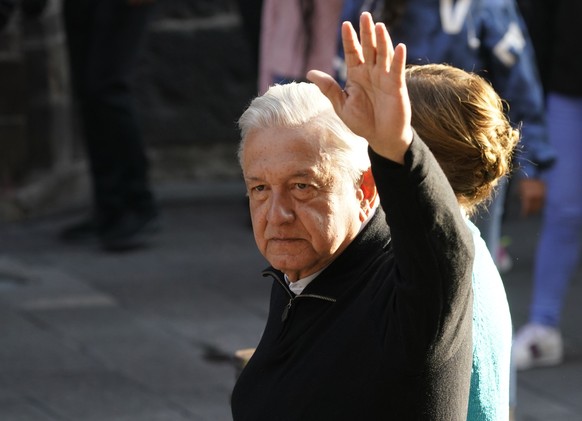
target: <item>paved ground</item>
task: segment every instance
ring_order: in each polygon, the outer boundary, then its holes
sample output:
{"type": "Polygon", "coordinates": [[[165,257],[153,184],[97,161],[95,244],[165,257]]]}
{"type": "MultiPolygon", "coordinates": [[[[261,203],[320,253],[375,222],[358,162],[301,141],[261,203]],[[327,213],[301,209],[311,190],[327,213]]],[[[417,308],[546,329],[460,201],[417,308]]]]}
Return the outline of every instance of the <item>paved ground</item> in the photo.
{"type": "MultiPolygon", "coordinates": [[[[81,213],[61,213],[20,223],[0,224],[0,420],[5,421],[177,421],[182,420],[225,421],[230,419],[229,398],[236,374],[231,359],[235,350],[253,345],[258,341],[267,312],[269,282],[257,275],[266,263],[256,250],[249,226],[241,184],[234,183],[202,184],[162,190],[164,228],[153,248],[125,254],[105,254],[92,245],[77,247],[65,246],[54,239],[59,228],[78,217],[81,213]]],[[[582,421],[582,305],[582,275],[580,271],[568,297],[564,326],[567,360],[560,368],[534,370],[518,375],[518,421],[582,421]]],[[[511,239],[510,252],[514,259],[514,269],[504,276],[516,326],[524,321],[529,300],[532,257],[539,223],[536,219],[520,220],[510,206],[504,230],[511,239]]]]}

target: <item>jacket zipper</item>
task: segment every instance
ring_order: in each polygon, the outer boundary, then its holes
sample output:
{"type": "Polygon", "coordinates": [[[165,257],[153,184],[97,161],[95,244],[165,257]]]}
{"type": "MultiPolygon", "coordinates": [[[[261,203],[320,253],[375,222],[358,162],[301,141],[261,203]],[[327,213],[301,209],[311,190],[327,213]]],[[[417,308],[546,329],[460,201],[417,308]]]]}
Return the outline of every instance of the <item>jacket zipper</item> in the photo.
{"type": "Polygon", "coordinates": [[[334,303],[337,301],[335,298],[328,297],[316,294],[304,294],[296,295],[292,293],[289,289],[287,284],[282,280],[280,278],[277,273],[270,271],[265,271],[262,275],[269,275],[276,279],[280,286],[285,290],[289,297],[289,301],[283,310],[281,318],[282,322],[285,322],[288,317],[290,311],[294,302],[298,299],[311,298],[318,299],[329,302],[334,303]]]}

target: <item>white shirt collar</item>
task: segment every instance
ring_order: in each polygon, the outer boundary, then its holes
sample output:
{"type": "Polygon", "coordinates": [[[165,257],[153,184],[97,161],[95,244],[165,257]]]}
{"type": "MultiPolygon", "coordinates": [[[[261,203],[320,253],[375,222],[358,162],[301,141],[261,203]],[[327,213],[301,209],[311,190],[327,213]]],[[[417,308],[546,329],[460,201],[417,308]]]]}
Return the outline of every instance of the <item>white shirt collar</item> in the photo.
{"type": "Polygon", "coordinates": [[[301,294],[308,284],[320,274],[323,270],[323,269],[315,273],[304,278],[298,280],[294,282],[290,282],[286,274],[285,276],[285,280],[288,284],[290,289],[293,293],[297,295],[301,294]]]}

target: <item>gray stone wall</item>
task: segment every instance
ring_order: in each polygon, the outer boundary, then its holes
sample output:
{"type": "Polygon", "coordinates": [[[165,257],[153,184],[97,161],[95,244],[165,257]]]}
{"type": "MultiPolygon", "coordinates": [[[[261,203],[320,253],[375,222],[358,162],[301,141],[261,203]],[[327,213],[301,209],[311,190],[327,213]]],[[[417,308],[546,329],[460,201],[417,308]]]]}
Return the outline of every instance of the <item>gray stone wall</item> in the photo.
{"type": "Polygon", "coordinates": [[[60,181],[73,158],[73,140],[71,134],[70,102],[68,84],[68,76],[64,51],[64,38],[61,27],[57,1],[49,0],[41,17],[29,20],[17,10],[13,15],[9,25],[0,34],[0,217],[11,219],[20,218],[40,210],[49,197],[54,196],[54,192],[64,186],[60,181]]]}
{"type": "Polygon", "coordinates": [[[0,38],[0,185],[4,191],[14,185],[14,178],[26,164],[27,154],[27,129],[26,100],[25,94],[26,90],[26,79],[24,73],[23,55],[20,49],[20,41],[19,34],[12,30],[12,24],[0,38]]]}
{"type": "MultiPolygon", "coordinates": [[[[235,121],[256,91],[256,77],[249,46],[244,34],[237,4],[234,0],[158,0],[156,14],[150,28],[135,80],[136,99],[152,164],[152,178],[155,183],[175,180],[184,181],[199,179],[227,179],[240,177],[235,155],[238,138],[235,121]]],[[[85,156],[71,98],[64,34],[60,13],[62,0],[50,0],[41,16],[36,19],[27,19],[20,13],[15,14],[9,26],[0,35],[0,219],[20,219],[61,209],[87,205],[89,195],[85,156]]]]}
{"type": "Polygon", "coordinates": [[[167,175],[177,171],[186,176],[203,177],[223,177],[238,174],[238,168],[234,159],[238,135],[235,122],[250,99],[255,94],[256,76],[252,72],[251,54],[241,26],[241,20],[235,2],[226,0],[218,1],[167,0],[159,3],[156,16],[150,28],[148,39],[136,80],[139,104],[147,143],[151,145],[158,165],[167,175]],[[167,164],[173,164],[170,169],[167,164]]]}
{"type": "Polygon", "coordinates": [[[247,44],[242,34],[240,18],[235,7],[227,1],[174,1],[160,2],[157,11],[156,18],[150,27],[149,36],[137,79],[137,86],[148,138],[152,145],[170,142],[174,144],[188,145],[194,140],[209,144],[219,141],[231,140],[235,137],[233,121],[240,115],[241,109],[252,94],[250,67],[250,57],[247,44]],[[212,5],[213,10],[205,10],[210,16],[200,16],[200,4],[212,5]]]}

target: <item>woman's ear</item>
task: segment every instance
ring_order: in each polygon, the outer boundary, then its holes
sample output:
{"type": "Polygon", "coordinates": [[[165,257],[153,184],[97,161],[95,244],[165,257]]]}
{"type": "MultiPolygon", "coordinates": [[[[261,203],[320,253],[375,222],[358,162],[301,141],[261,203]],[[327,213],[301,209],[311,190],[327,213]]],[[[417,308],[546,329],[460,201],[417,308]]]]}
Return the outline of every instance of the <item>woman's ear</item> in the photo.
{"type": "Polygon", "coordinates": [[[376,186],[375,181],[373,177],[371,168],[368,168],[362,175],[361,181],[359,189],[361,193],[361,207],[360,218],[363,222],[370,214],[371,210],[377,207],[379,199],[376,186]]]}

